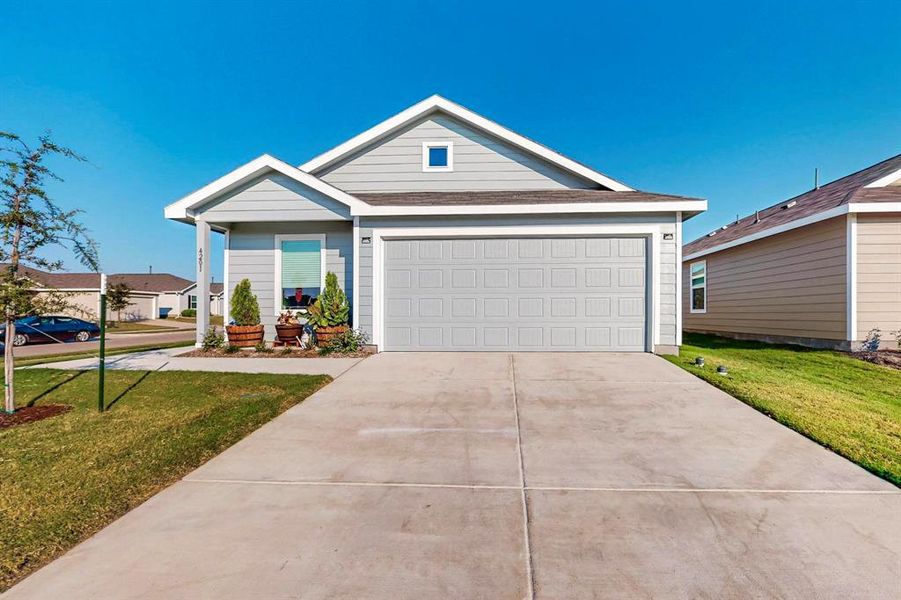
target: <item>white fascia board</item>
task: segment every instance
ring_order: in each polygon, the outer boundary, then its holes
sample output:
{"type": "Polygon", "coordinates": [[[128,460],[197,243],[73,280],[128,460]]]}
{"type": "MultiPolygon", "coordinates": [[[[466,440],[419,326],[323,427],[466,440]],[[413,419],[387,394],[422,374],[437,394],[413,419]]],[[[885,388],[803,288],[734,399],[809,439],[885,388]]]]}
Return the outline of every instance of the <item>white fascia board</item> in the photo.
{"type": "Polygon", "coordinates": [[[510,130],[461,106],[438,95],[433,95],[326,152],[301,165],[300,169],[310,173],[314,173],[335,163],[373,142],[434,111],[441,110],[512,145],[520,148],[568,171],[615,191],[633,191],[631,188],[510,130]]]}
{"type": "Polygon", "coordinates": [[[165,208],[164,215],[169,219],[193,221],[195,216],[193,209],[218,195],[225,193],[265,173],[272,171],[282,174],[353,209],[365,203],[317,178],[268,154],[264,154],[170,205],[165,208]]]}
{"type": "Polygon", "coordinates": [[[850,213],[876,213],[901,212],[901,202],[871,202],[867,203],[854,203],[850,204],[850,213]]]}
{"type": "Polygon", "coordinates": [[[365,205],[365,209],[351,209],[352,216],[424,216],[447,215],[488,215],[521,214],[565,214],[588,213],[657,213],[680,212],[686,213],[701,212],[707,209],[707,202],[702,200],[695,201],[581,203],[539,204],[475,205],[388,206],[379,206],[365,205]]]}
{"type": "Polygon", "coordinates": [[[683,262],[741,245],[815,223],[821,221],[848,214],[865,213],[886,213],[901,212],[901,202],[873,202],[871,203],[854,203],[842,205],[826,211],[743,237],[683,257],[683,262]]]}
{"type": "Polygon", "coordinates": [[[829,210],[793,221],[733,240],[698,252],[683,256],[683,262],[702,257],[717,252],[738,246],[754,241],[782,233],[828,219],[847,214],[850,212],[849,205],[842,205],[829,210]]]}
{"type": "Polygon", "coordinates": [[[898,180],[901,180],[901,169],[900,169],[883,177],[864,186],[866,188],[878,188],[885,187],[889,185],[898,180]]]}

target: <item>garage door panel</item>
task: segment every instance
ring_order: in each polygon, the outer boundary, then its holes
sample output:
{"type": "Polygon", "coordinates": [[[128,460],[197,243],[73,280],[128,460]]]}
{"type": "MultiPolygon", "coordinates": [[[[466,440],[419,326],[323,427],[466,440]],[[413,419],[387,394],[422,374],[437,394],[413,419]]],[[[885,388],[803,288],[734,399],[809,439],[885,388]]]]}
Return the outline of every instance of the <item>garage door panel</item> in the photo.
{"type": "Polygon", "coordinates": [[[514,238],[507,239],[387,240],[386,263],[385,313],[386,350],[645,350],[645,239],[613,238],[514,238]]]}

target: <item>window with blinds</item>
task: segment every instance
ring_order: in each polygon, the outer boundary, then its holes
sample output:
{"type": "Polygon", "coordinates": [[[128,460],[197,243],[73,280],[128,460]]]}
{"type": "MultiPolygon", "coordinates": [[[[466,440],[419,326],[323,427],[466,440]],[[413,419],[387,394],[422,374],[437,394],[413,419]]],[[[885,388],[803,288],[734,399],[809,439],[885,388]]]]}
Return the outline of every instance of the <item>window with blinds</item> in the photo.
{"type": "Polygon", "coordinates": [[[282,308],[300,308],[305,307],[312,303],[320,293],[322,280],[321,263],[321,243],[317,240],[293,240],[281,242],[281,268],[282,308]]]}

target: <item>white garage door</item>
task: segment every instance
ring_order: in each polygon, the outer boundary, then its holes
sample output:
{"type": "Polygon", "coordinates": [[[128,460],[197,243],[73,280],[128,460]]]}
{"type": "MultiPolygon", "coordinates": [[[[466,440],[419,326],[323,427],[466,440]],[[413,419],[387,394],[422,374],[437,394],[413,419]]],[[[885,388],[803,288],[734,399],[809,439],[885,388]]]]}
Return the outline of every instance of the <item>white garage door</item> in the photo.
{"type": "Polygon", "coordinates": [[[506,351],[643,351],[646,347],[646,242],[644,238],[556,238],[533,238],[390,240],[385,241],[385,349],[399,351],[506,351]]]}

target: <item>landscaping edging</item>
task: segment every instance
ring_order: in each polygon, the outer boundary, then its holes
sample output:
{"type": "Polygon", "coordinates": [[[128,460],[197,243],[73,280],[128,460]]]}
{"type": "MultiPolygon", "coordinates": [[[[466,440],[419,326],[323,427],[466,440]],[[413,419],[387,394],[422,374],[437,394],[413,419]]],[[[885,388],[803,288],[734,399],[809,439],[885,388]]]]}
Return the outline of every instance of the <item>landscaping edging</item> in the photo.
{"type": "Polygon", "coordinates": [[[320,354],[319,349],[299,349],[292,347],[277,348],[264,352],[257,351],[253,349],[242,350],[234,352],[227,352],[221,349],[213,350],[196,349],[177,356],[181,358],[233,358],[237,359],[248,358],[264,358],[285,359],[298,358],[302,359],[357,358],[364,358],[371,356],[374,352],[364,351],[349,353],[338,353],[320,354]]]}

